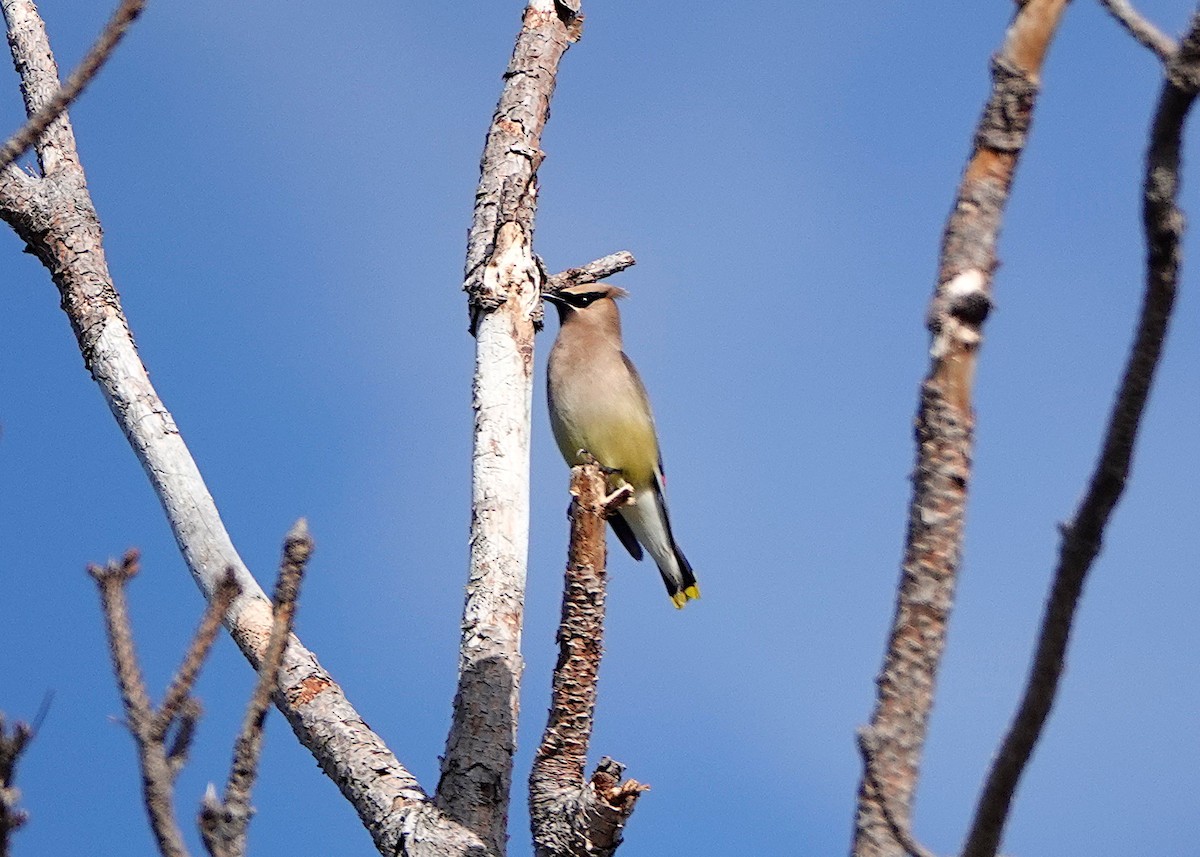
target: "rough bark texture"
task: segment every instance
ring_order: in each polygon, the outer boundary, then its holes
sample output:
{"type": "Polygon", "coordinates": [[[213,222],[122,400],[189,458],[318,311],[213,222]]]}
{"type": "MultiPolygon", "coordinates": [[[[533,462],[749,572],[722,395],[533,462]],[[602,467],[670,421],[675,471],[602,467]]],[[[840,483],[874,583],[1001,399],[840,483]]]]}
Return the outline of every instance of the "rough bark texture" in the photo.
{"type": "Polygon", "coordinates": [[[1035,656],[1023,699],[990,769],[963,852],[964,857],[996,857],[1018,782],[1028,763],[1050,713],[1062,674],[1073,620],[1087,574],[1100,551],[1105,528],[1129,477],[1137,434],[1164,343],[1177,290],[1184,216],[1177,206],[1181,142],[1184,123],[1200,89],[1200,14],[1198,10],[1182,43],[1167,63],[1167,73],[1153,122],[1146,164],[1143,216],[1148,251],[1145,295],[1137,332],[1111,414],[1101,452],[1086,493],[1071,521],[1063,526],[1059,560],[1043,619],[1035,656]]]}
{"type": "Polygon", "coordinates": [[[579,34],[580,16],[550,0],[530,0],[485,145],[473,221],[468,237],[464,287],[469,295],[476,354],[473,400],[475,414],[469,575],[462,624],[458,688],[437,791],[437,805],[485,841],[497,855],[505,852],[512,763],[515,750],[519,685],[523,664],[520,652],[528,542],[529,500],[529,453],[534,333],[541,313],[539,296],[544,274],[531,249],[537,194],[536,171],[541,161],[540,136],[547,119],[559,60],[579,34]]]}
{"type": "Polygon", "coordinates": [[[542,289],[543,295],[552,294],[564,288],[598,282],[629,268],[637,263],[630,251],[619,251],[582,266],[565,270],[547,278],[542,289]]]}
{"type": "MultiPolygon", "coordinates": [[[[44,177],[36,179],[10,167],[0,174],[0,214],[49,270],[75,333],[84,361],[153,484],[190,572],[208,599],[228,569],[232,570],[242,592],[224,618],[238,646],[257,669],[271,631],[271,604],[236,552],[211,497],[173,419],[153,387],[139,356],[106,263],[100,224],[88,191],[68,117],[64,114],[53,121],[35,146],[44,177]]],[[[437,811],[408,771],[351,706],[340,687],[293,634],[290,638],[273,699],[299,738],[354,806],[381,852],[388,855],[481,855],[487,852],[481,841],[437,811]]],[[[57,68],[40,18],[31,0],[1,0],[28,113],[36,113],[59,89],[57,68]]]]}
{"type": "Polygon", "coordinates": [[[877,685],[877,700],[870,724],[861,732],[865,768],[859,791],[852,853],[857,857],[891,857],[909,852],[912,803],[959,566],[972,450],[972,382],[983,325],[991,307],[991,278],[996,265],[996,244],[1005,205],[1030,123],[1042,60],[1068,0],[1028,0],[1019,6],[1000,52],[992,59],[993,89],[976,133],[975,145],[944,233],[937,287],[931,303],[928,322],[932,337],[930,372],[921,387],[916,427],[917,455],[905,553],[894,620],[877,685]]]}
{"type": "Polygon", "coordinates": [[[589,781],[584,776],[596,702],[598,672],[602,655],[607,580],[605,530],[610,508],[605,504],[606,476],[595,463],[572,468],[571,532],[561,616],[557,639],[560,651],[553,675],[551,704],[547,726],[535,757],[529,781],[529,801],[535,853],[540,857],[605,857],[614,853],[622,841],[621,832],[645,786],[633,781],[621,782],[622,767],[606,758],[589,781]]]}

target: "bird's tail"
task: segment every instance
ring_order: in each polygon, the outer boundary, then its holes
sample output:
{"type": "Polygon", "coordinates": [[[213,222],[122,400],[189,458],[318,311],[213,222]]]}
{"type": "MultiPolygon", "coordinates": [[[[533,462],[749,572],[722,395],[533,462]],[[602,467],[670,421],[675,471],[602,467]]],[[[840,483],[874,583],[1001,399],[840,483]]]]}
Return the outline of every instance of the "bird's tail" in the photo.
{"type": "Polygon", "coordinates": [[[660,571],[674,606],[679,610],[689,601],[701,598],[696,578],[688,561],[677,545],[673,544],[673,552],[679,574],[677,579],[673,574],[670,578],[660,565],[660,571]]]}
{"type": "Polygon", "coordinates": [[[635,557],[641,559],[641,550],[634,551],[630,545],[636,547],[639,543],[654,559],[672,602],[677,608],[681,608],[689,601],[700,597],[698,585],[691,566],[673,537],[660,484],[656,481],[652,486],[636,491],[633,503],[621,508],[618,513],[624,522],[613,527],[635,557]]]}

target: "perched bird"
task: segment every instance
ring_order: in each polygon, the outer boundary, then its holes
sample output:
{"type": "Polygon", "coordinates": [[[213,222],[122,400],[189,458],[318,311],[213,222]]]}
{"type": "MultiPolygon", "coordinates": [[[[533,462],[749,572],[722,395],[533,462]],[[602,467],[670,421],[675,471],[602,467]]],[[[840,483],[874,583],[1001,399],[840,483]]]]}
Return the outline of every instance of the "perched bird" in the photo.
{"type": "Polygon", "coordinates": [[[564,288],[544,297],[557,307],[561,328],[549,357],[547,386],[550,420],[557,444],[570,467],[581,463],[581,452],[589,453],[609,473],[609,488],[615,490],[627,483],[633,490],[632,500],[608,520],[619,539],[636,561],[643,559],[643,546],[654,559],[674,605],[678,608],[700,595],[692,568],[672,536],[664,494],[665,482],[652,413],[645,388],[635,368],[622,349],[619,312],[615,300],[627,294],[616,286],[595,283],[564,288]]]}

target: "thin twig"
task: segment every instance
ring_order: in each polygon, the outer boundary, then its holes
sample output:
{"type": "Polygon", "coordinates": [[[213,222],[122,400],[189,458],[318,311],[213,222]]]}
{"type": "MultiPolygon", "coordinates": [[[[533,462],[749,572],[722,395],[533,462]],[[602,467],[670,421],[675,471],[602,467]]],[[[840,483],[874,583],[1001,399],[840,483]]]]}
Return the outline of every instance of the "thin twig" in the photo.
{"type": "Polygon", "coordinates": [[[1152,51],[1165,63],[1169,62],[1177,50],[1177,45],[1173,39],[1159,30],[1156,26],[1138,12],[1128,0],[1099,0],[1102,6],[1106,8],[1118,22],[1138,42],[1152,51]]]}
{"type": "Polygon", "coordinates": [[[154,722],[151,734],[154,740],[161,742],[180,712],[181,707],[189,699],[196,680],[220,629],[222,621],[230,606],[241,590],[232,569],[229,569],[217,589],[212,600],[208,602],[200,623],[182,662],[166,692],[154,722]]]}
{"type": "Polygon", "coordinates": [[[133,642],[133,636],[124,589],[126,583],[138,572],[138,552],[130,550],[121,563],[110,562],[106,567],[89,566],[89,572],[96,581],[100,592],[112,658],[126,712],[127,723],[137,745],[144,801],[155,837],[162,857],[186,857],[187,852],[181,831],[175,819],[173,801],[174,774],[160,739],[155,738],[155,714],[146,690],[133,642]]]}
{"type": "Polygon", "coordinates": [[[1154,118],[1147,155],[1143,216],[1148,250],[1145,294],[1136,336],[1111,413],[1102,449],[1087,491],[1070,523],[1063,526],[1058,566],[1043,619],[1034,660],[1021,704],[989,772],[964,849],[962,857],[994,857],[999,847],[1013,797],[1053,706],[1063,668],[1071,627],[1086,576],[1101,548],[1105,527],[1122,494],[1131,469],[1136,438],[1167,333],[1177,287],[1184,216],[1177,206],[1181,140],[1185,120],[1200,88],[1200,12],[1198,8],[1176,55],[1171,59],[1154,118]]]}
{"type": "Polygon", "coordinates": [[[144,9],[147,0],[122,0],[94,44],[67,80],[50,99],[31,116],[22,127],[9,138],[0,149],[0,171],[12,163],[37,141],[49,126],[78,97],[107,61],[132,24],[144,9]]]}
{"type": "MultiPolygon", "coordinates": [[[[174,722],[174,731],[166,751],[166,756],[173,777],[177,777],[186,763],[197,724],[202,714],[202,706],[197,698],[189,696],[179,705],[174,722]]],[[[164,744],[168,736],[164,736],[164,744]]]]}
{"type": "Polygon", "coordinates": [[[876,704],[868,727],[873,741],[872,763],[859,784],[852,857],[895,857],[907,851],[896,832],[910,830],[912,806],[960,563],[973,447],[973,385],[984,323],[992,306],[992,277],[997,267],[996,246],[1013,179],[1032,119],[1042,63],[1068,0],[1026,0],[1020,3],[992,64],[993,88],[975,133],[975,146],[965,170],[943,237],[937,284],[927,319],[932,338],[930,370],[920,388],[916,432],[917,450],[903,564],[892,627],[878,678],[876,704]]]}
{"type": "Polygon", "coordinates": [[[200,828],[206,846],[213,857],[242,857],[246,852],[246,834],[252,811],[250,797],[259,766],[266,714],[277,682],[278,672],[293,624],[300,584],[314,545],[305,520],[300,518],[286,537],[280,571],[274,595],[274,618],[271,632],[259,670],[258,680],[247,707],[241,731],[235,744],[233,760],[223,800],[211,786],[204,797],[200,814],[200,828]]]}
{"type": "Polygon", "coordinates": [[[21,795],[15,784],[17,762],[34,737],[35,728],[26,723],[19,721],[13,723],[10,730],[3,713],[0,713],[0,857],[8,857],[10,835],[28,821],[28,813],[18,807],[21,795]]]}

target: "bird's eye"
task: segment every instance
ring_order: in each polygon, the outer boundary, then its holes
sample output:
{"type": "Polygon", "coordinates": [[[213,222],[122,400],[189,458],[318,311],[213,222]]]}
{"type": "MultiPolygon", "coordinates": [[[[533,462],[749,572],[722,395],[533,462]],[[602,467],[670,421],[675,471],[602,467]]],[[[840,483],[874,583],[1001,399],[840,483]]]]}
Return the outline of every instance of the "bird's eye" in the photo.
{"type": "Polygon", "coordinates": [[[592,303],[595,299],[595,295],[590,294],[579,295],[577,302],[578,306],[582,307],[586,307],[592,303]]]}

